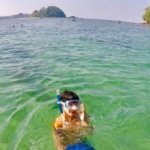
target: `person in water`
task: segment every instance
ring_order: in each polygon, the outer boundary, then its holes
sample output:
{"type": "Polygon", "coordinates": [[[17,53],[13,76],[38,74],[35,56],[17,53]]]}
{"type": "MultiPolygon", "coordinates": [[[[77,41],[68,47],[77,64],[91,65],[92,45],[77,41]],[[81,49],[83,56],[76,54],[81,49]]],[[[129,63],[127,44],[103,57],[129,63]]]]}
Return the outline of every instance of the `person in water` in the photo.
{"type": "Polygon", "coordinates": [[[78,143],[85,140],[85,135],[90,132],[89,131],[91,132],[92,127],[89,121],[89,117],[87,113],[86,112],[86,108],[84,104],[80,102],[79,96],[75,93],[71,91],[65,91],[60,94],[60,103],[62,107],[64,113],[57,118],[56,118],[53,125],[54,131],[54,138],[56,145],[56,147],[60,150],[64,150],[66,149],[68,145],[78,143]]]}

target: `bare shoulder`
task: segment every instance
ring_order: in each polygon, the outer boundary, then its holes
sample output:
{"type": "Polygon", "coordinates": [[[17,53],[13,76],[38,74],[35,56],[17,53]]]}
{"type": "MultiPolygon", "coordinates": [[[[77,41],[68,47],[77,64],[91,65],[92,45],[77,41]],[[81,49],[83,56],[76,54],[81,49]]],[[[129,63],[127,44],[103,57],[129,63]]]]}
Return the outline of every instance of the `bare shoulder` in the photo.
{"type": "Polygon", "coordinates": [[[56,118],[53,125],[54,129],[62,128],[62,120],[61,116],[60,116],[56,118]]]}

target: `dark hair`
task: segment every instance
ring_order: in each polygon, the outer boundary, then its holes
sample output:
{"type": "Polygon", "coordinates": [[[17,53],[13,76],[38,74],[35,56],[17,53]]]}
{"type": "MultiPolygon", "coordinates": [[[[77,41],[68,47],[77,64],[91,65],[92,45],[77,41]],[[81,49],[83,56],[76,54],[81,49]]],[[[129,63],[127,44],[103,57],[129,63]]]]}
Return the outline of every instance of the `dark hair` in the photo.
{"type": "Polygon", "coordinates": [[[79,100],[79,98],[77,94],[71,91],[65,91],[61,93],[60,96],[61,100],[64,102],[67,100],[79,100]]]}

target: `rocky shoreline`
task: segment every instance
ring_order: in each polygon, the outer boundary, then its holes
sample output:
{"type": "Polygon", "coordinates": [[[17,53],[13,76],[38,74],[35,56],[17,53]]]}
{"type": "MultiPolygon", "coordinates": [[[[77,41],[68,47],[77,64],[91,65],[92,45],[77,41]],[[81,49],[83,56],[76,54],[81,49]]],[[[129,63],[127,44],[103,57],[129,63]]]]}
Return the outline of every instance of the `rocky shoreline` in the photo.
{"type": "Polygon", "coordinates": [[[142,25],[146,26],[150,26],[150,24],[144,23],[139,23],[142,25]]]}

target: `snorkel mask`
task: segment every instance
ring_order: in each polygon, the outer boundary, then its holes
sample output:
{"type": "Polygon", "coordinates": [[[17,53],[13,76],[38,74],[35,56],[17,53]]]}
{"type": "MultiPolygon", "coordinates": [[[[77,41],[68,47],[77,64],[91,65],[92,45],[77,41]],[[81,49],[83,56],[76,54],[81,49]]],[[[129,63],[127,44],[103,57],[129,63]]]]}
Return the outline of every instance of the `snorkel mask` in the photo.
{"type": "Polygon", "coordinates": [[[81,102],[80,100],[68,100],[64,102],[61,101],[61,104],[67,108],[67,109],[72,110],[78,110],[80,108],[81,102]]]}

